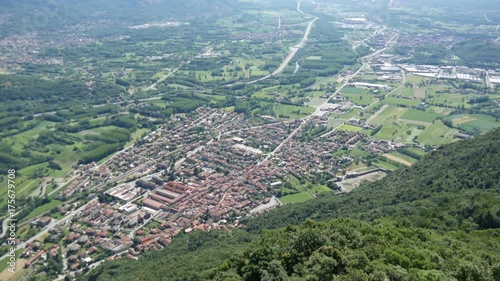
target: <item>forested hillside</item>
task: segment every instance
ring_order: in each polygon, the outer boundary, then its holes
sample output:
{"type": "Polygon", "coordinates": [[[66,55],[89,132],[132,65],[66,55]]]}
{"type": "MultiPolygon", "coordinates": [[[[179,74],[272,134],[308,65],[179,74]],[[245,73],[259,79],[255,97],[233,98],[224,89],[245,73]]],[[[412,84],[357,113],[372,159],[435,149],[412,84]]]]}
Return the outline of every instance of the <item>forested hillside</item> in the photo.
{"type": "Polygon", "coordinates": [[[363,186],[349,194],[338,196],[325,196],[314,201],[286,206],[259,217],[247,221],[247,231],[196,233],[175,238],[170,247],[161,251],[147,254],[138,261],[123,260],[107,263],[81,280],[465,280],[500,280],[500,141],[500,129],[476,138],[448,145],[428,155],[410,168],[396,172],[378,182],[363,186]],[[320,220],[326,222],[316,222],[308,219],[320,220]]]}

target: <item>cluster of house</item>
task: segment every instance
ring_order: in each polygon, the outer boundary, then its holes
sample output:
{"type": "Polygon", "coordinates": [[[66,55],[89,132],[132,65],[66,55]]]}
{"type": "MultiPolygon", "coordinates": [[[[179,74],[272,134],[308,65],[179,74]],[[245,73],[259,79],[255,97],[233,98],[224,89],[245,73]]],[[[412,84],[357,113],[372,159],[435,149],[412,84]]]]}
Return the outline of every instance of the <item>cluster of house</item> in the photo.
{"type": "Polygon", "coordinates": [[[282,29],[276,29],[275,31],[265,32],[242,33],[240,33],[231,35],[231,38],[238,41],[242,42],[256,40],[268,40],[275,39],[287,36],[290,32],[290,31],[284,28],[280,28],[282,29]]]}
{"type": "Polygon", "coordinates": [[[357,29],[364,30],[376,28],[378,25],[375,23],[367,19],[366,17],[362,16],[359,16],[355,17],[348,17],[341,21],[338,21],[334,22],[335,25],[342,28],[351,29],[357,29]]]}
{"type": "Polygon", "coordinates": [[[95,39],[80,36],[72,34],[67,35],[57,39],[49,39],[40,37],[35,33],[29,33],[22,36],[15,35],[3,38],[0,38],[0,47],[5,46],[9,46],[9,52],[4,53],[0,58],[0,69],[7,69],[11,71],[18,68],[23,64],[27,63],[38,64],[59,65],[63,64],[63,60],[58,58],[52,57],[41,56],[39,51],[50,47],[59,48],[79,44],[90,44],[95,42],[95,39]]]}
{"type": "Polygon", "coordinates": [[[162,54],[164,55],[154,56],[146,56],[146,60],[150,61],[154,61],[167,60],[175,56],[175,54],[162,54]]]}
{"type": "Polygon", "coordinates": [[[208,46],[204,48],[201,53],[194,57],[197,58],[211,58],[216,57],[220,55],[220,53],[214,51],[212,47],[208,46]]]}
{"type": "Polygon", "coordinates": [[[383,29],[378,31],[372,36],[367,39],[366,38],[363,42],[373,48],[378,50],[383,48],[386,47],[387,43],[388,42],[397,34],[397,30],[387,29],[383,29]]]}
{"type": "Polygon", "coordinates": [[[417,35],[409,33],[402,33],[398,39],[398,44],[400,51],[406,51],[407,53],[402,55],[410,57],[417,47],[428,45],[431,41],[433,46],[441,46],[446,48],[450,48],[460,42],[460,38],[456,36],[444,33],[422,33],[417,35]]]}

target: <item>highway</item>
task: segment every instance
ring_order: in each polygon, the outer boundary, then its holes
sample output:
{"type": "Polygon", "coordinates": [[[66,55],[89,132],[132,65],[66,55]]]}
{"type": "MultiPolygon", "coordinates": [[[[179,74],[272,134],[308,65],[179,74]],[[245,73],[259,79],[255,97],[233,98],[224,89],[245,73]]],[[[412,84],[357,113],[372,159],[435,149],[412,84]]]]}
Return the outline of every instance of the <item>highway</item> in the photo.
{"type": "Polygon", "coordinates": [[[174,74],[183,66],[190,63],[190,61],[188,61],[182,64],[171,72],[169,74],[165,75],[157,81],[148,87],[143,90],[145,91],[156,90],[156,86],[161,83],[168,78],[174,74]]]}
{"type": "MultiPolygon", "coordinates": [[[[349,84],[351,80],[355,77],[370,63],[372,59],[376,57],[388,49],[395,41],[399,33],[396,33],[385,45],[382,49],[378,50],[373,53],[362,58],[360,60],[363,64],[355,73],[347,77],[344,82],[340,87],[336,89],[332,96],[336,96],[341,90],[349,84]]],[[[263,160],[256,165],[260,166],[263,163],[268,160],[274,155],[289,141],[294,137],[313,116],[321,110],[323,106],[329,102],[328,98],[324,103],[317,107],[314,113],[304,118],[299,126],[284,140],[270,153],[263,160]]]]}
{"type": "MultiPolygon", "coordinates": [[[[246,83],[249,84],[253,84],[267,79],[273,76],[280,74],[287,66],[296,54],[301,47],[302,49],[309,38],[309,36],[314,22],[319,19],[316,16],[314,19],[309,22],[303,37],[300,42],[296,45],[292,47],[290,47],[290,51],[288,55],[284,59],[278,68],[270,74],[266,76],[260,78],[246,83]]],[[[301,1],[299,1],[297,5],[297,11],[309,17],[311,17],[312,16],[305,13],[300,9],[300,5],[301,1]]]]}

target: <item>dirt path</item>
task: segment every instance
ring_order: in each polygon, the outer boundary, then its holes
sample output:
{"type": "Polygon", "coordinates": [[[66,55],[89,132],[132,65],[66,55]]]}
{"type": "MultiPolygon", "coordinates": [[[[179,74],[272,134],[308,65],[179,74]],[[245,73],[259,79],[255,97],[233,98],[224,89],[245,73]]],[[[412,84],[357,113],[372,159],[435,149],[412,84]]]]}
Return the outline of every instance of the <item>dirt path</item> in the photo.
{"type": "Polygon", "coordinates": [[[402,159],[390,154],[384,154],[383,156],[389,159],[405,165],[407,166],[411,166],[412,164],[412,163],[403,159],[402,159]]]}

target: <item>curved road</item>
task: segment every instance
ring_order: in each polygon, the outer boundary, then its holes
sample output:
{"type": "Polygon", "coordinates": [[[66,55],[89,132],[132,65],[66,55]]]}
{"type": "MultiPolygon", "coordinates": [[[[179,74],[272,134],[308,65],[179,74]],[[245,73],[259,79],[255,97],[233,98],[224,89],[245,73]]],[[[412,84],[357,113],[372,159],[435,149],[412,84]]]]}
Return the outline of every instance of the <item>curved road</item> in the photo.
{"type": "MultiPolygon", "coordinates": [[[[10,215],[7,215],[4,220],[2,226],[2,233],[0,234],[0,238],[1,238],[5,237],[7,233],[8,223],[13,220],[10,215]]],[[[18,212],[14,214],[14,217],[18,215],[20,211],[18,211],[18,212]]]]}

